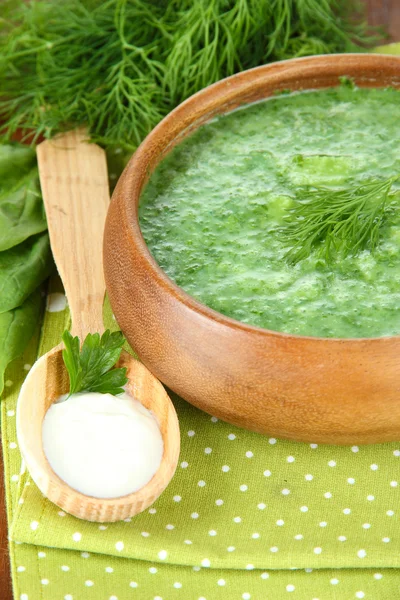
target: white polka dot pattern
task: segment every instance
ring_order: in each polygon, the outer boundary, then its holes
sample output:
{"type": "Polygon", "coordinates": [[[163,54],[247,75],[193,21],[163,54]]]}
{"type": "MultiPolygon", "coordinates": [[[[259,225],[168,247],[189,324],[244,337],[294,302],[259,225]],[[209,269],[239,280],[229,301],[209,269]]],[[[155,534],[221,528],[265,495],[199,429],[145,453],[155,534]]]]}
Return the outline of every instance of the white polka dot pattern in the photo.
{"type": "MultiPolygon", "coordinates": [[[[335,593],[338,598],[397,598],[399,572],[396,568],[386,569],[375,565],[394,564],[400,553],[400,537],[398,532],[399,466],[400,449],[398,443],[373,446],[332,447],[315,444],[298,444],[243,431],[200,412],[179,400],[175,400],[182,430],[181,460],[173,481],[156,503],[139,516],[121,523],[103,525],[80,522],[43,499],[24,474],[19,476],[18,449],[15,432],[15,404],[8,404],[6,399],[2,411],[10,431],[6,451],[17,456],[8,477],[15,487],[23,489],[24,504],[19,505],[19,520],[14,523],[13,536],[25,543],[13,546],[19,560],[15,563],[20,600],[31,600],[35,598],[26,582],[34,575],[43,594],[63,600],[92,600],[100,593],[105,600],[124,600],[129,594],[149,599],[222,600],[232,595],[239,600],[294,597],[298,600],[328,599],[335,593]],[[40,576],[30,565],[40,563],[40,576]],[[71,549],[51,548],[53,544],[71,549]]],[[[30,367],[34,359],[28,357],[21,360],[21,371],[26,364],[30,367]]],[[[7,381],[15,382],[7,389],[15,393],[16,378],[13,374],[7,381]]],[[[47,318],[60,318],[59,313],[47,313],[47,318]]]]}

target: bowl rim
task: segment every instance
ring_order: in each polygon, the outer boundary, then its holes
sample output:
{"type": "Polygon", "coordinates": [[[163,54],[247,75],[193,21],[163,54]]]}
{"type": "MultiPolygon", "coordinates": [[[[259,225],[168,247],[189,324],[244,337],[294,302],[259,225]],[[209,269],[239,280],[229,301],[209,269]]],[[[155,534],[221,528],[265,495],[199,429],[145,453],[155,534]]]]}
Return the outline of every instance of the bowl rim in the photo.
{"type": "MultiPolygon", "coordinates": [[[[192,95],[167,114],[151,131],[142,142],[130,159],[123,172],[117,185],[118,194],[122,201],[121,208],[126,218],[129,240],[153,280],[178,302],[187,309],[227,328],[263,337],[331,344],[344,343],[358,345],[368,343],[376,345],[400,341],[400,335],[375,337],[348,338],[301,335],[277,331],[245,323],[223,314],[207,306],[186,292],[171,279],[159,265],[151,253],[144,239],[139,222],[138,207],[142,190],[152,172],[148,166],[149,159],[154,159],[154,142],[173,126],[174,122],[184,122],[193,105],[199,104],[208,109],[208,118],[195,121],[195,126],[183,127],[172,127],[178,131],[173,140],[177,140],[182,132],[195,130],[212,119],[212,109],[224,105],[215,101],[226,95],[226,88],[231,87],[232,83],[239,84],[244,91],[251,89],[255,82],[269,76],[273,77],[285,73],[290,74],[300,69],[299,79],[306,73],[309,77],[316,67],[322,68],[328,64],[333,65],[343,64],[343,68],[362,66],[361,70],[371,68],[379,69],[386,65],[398,71],[398,81],[395,87],[400,90],[400,56],[369,53],[342,53],[340,54],[324,54],[284,60],[248,69],[215,82],[192,95]],[[250,81],[245,80],[250,76],[250,81]]],[[[164,145],[159,159],[152,170],[175,144],[171,142],[164,145]]],[[[372,74],[362,79],[370,82],[374,80],[372,74]]],[[[240,106],[253,104],[244,100],[240,106]]],[[[218,114],[225,114],[232,111],[228,109],[218,114]]],[[[364,87],[387,87],[381,85],[373,86],[369,85],[364,87]]],[[[328,86],[316,89],[328,89],[335,86],[328,86]]],[[[313,90],[308,87],[304,90],[313,90]]]]}

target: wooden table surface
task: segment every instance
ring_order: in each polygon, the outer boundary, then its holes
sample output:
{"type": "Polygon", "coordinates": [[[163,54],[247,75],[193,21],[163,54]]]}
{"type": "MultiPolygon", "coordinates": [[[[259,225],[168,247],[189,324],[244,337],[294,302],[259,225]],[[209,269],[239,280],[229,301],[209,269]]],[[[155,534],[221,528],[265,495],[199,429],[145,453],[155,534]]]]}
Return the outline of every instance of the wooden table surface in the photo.
{"type": "Polygon", "coordinates": [[[387,43],[392,42],[400,42],[400,0],[363,0],[363,3],[367,6],[368,22],[372,25],[383,25],[388,33],[390,37],[387,43]]]}
{"type": "MultiPolygon", "coordinates": [[[[387,42],[400,41],[400,0],[363,0],[367,7],[368,15],[368,22],[372,25],[384,25],[390,37],[387,42]]],[[[3,466],[1,450],[0,445],[0,600],[13,600],[12,595],[9,565],[7,534],[7,526],[5,506],[3,466]]]]}

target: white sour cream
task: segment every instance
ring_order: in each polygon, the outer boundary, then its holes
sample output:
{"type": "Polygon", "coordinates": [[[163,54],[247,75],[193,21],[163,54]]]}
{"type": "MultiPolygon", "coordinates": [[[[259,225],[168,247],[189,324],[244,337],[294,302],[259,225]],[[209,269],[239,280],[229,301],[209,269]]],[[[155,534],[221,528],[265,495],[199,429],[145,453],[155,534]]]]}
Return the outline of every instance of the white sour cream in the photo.
{"type": "Polygon", "coordinates": [[[163,453],[163,440],[158,424],[152,413],[136,400],[126,393],[115,396],[110,394],[90,393],[78,393],[65,400],[65,396],[51,406],[44,418],[42,429],[42,439],[44,452],[52,468],[58,476],[73,488],[86,495],[101,498],[115,498],[135,492],[147,484],[159,468],[163,453]]]}

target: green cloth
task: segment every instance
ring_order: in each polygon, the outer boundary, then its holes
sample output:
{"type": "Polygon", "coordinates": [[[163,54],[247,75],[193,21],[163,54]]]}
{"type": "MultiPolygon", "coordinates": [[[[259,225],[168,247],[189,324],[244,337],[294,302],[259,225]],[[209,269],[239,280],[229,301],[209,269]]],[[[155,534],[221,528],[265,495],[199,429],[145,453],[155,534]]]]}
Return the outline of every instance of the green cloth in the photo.
{"type": "Polygon", "coordinates": [[[374,52],[381,54],[395,55],[399,55],[400,53],[400,43],[394,43],[386,45],[375,48],[374,52]]]}
{"type": "MultiPolygon", "coordinates": [[[[239,429],[210,417],[173,395],[180,421],[182,446],[178,469],[172,482],[153,507],[134,518],[119,523],[102,525],[82,521],[68,515],[44,498],[21,465],[15,430],[15,404],[21,382],[36,358],[37,337],[20,360],[14,362],[7,374],[6,393],[2,401],[3,443],[5,461],[15,599],[28,600],[151,600],[155,599],[214,600],[229,598],[260,600],[286,598],[288,593],[301,600],[363,598],[393,599],[400,596],[400,540],[399,525],[400,475],[400,444],[395,443],[351,448],[289,442],[266,437],[239,429]]],[[[69,315],[64,294],[52,284],[39,343],[39,355],[57,344],[64,329],[69,326],[69,315]]],[[[105,324],[116,329],[110,309],[105,307],[105,324]]]]}

